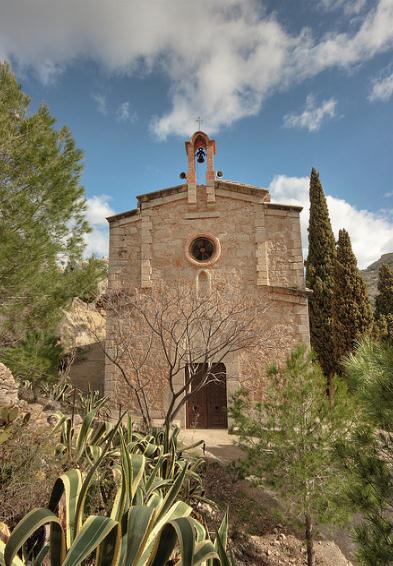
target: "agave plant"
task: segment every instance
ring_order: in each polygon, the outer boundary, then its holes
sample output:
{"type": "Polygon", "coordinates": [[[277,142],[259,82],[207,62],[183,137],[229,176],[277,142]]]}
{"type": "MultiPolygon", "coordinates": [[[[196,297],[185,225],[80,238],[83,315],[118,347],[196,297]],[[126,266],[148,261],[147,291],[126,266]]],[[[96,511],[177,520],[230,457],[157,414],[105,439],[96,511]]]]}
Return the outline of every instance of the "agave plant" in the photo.
{"type": "Polygon", "coordinates": [[[204,458],[192,456],[190,451],[204,443],[198,442],[189,446],[180,446],[178,440],[179,428],[173,428],[169,440],[165,438],[165,433],[161,428],[146,434],[135,431],[130,416],[123,424],[124,418],[120,417],[118,425],[98,419],[97,414],[101,406],[98,405],[84,417],[81,425],[75,426],[72,417],[62,415],[54,431],[60,430],[60,438],[57,448],[57,453],[68,460],[72,466],[77,466],[84,469],[94,464],[97,459],[101,457],[112,431],[116,428],[116,433],[111,438],[111,446],[106,449],[106,457],[97,473],[100,478],[107,477],[106,471],[108,467],[113,468],[121,461],[121,445],[125,444],[126,451],[135,455],[143,455],[146,459],[146,471],[154,477],[167,480],[167,485],[171,484],[187,463],[187,471],[183,486],[183,496],[186,500],[197,499],[206,500],[203,496],[203,487],[199,472],[204,464],[204,458]],[[169,450],[165,451],[165,446],[169,446],[169,450]]]}
{"type": "Polygon", "coordinates": [[[200,564],[217,565],[222,564],[226,566],[232,564],[225,551],[228,523],[226,514],[213,544],[203,525],[191,517],[192,507],[177,498],[184,484],[190,465],[185,461],[179,466],[180,470],[173,480],[161,476],[161,462],[165,455],[159,454],[153,468],[145,454],[129,451],[130,434],[121,428],[120,421],[110,432],[101,454],[85,475],[78,469],[69,470],[59,477],[54,486],[48,507],[33,510],[21,520],[10,535],[7,542],[0,542],[0,564],[7,566],[20,566],[30,564],[38,566],[49,561],[52,566],[76,566],[95,553],[95,566],[164,566],[172,556],[179,564],[192,566],[200,564]],[[87,496],[99,466],[113,446],[112,441],[117,435],[120,440],[120,461],[112,469],[119,486],[109,516],[86,516],[85,509],[87,496]],[[46,539],[36,544],[30,554],[26,552],[26,543],[43,525],[49,525],[49,534],[46,539]]]}

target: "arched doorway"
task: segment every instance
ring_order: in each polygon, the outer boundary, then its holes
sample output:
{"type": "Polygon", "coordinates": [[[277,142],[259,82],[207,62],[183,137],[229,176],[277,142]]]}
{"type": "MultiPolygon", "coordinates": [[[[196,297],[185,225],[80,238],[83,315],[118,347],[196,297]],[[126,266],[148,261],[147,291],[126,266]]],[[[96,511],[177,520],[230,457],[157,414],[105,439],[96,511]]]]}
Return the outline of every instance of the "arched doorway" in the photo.
{"type": "MultiPolygon", "coordinates": [[[[198,391],[194,391],[187,403],[186,410],[186,428],[221,428],[225,429],[228,427],[227,412],[227,400],[226,371],[225,364],[221,363],[215,363],[210,367],[208,383],[198,391]]],[[[192,391],[198,388],[202,381],[205,379],[208,368],[207,364],[198,364],[195,376],[191,385],[192,391]]],[[[189,374],[189,368],[186,368],[186,378],[189,374]]]]}

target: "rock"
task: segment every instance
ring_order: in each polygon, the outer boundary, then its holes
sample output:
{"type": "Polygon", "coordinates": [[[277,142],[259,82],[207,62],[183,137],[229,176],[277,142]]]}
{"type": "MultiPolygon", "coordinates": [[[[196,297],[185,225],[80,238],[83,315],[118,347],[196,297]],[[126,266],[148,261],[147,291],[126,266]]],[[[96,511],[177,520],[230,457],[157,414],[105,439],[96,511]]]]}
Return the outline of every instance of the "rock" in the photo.
{"type": "Polygon", "coordinates": [[[64,312],[64,317],[60,325],[59,332],[61,343],[66,351],[70,351],[74,348],[86,346],[105,339],[106,323],[105,316],[98,310],[94,304],[88,304],[78,298],[74,298],[71,306],[69,310],[64,312]]]}
{"type": "Polygon", "coordinates": [[[366,284],[370,300],[374,303],[376,296],[378,292],[377,288],[378,278],[378,273],[379,269],[382,264],[386,264],[393,269],[393,253],[386,253],[381,256],[381,258],[363,270],[361,270],[361,274],[366,284]]]}
{"type": "Polygon", "coordinates": [[[18,388],[14,378],[10,370],[5,365],[0,362],[0,406],[11,406],[15,405],[18,401],[18,388]]]}
{"type": "Polygon", "coordinates": [[[46,405],[45,403],[43,407],[44,411],[61,411],[62,409],[61,403],[53,400],[46,400],[46,405]]]}
{"type": "Polygon", "coordinates": [[[52,414],[47,417],[47,421],[50,426],[54,426],[58,423],[60,419],[59,415],[53,414],[52,414]]]}
{"type": "Polygon", "coordinates": [[[77,426],[82,424],[83,420],[83,419],[79,414],[75,414],[74,417],[74,425],[76,425],[77,426]]]}

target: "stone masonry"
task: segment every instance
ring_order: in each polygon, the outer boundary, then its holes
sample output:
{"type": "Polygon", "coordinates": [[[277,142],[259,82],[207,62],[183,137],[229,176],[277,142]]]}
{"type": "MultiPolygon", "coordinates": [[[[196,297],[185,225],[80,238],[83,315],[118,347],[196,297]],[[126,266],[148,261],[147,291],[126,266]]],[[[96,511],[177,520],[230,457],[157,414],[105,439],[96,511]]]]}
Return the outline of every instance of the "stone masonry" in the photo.
{"type": "MultiPolygon", "coordinates": [[[[275,353],[276,358],[283,359],[298,342],[309,343],[308,308],[308,292],[305,287],[299,216],[302,207],[291,205],[271,203],[269,192],[265,189],[217,178],[214,168],[215,142],[202,132],[197,132],[186,145],[188,164],[188,173],[184,184],[139,196],[137,209],[110,217],[109,291],[124,290],[131,292],[137,288],[148,288],[163,282],[170,284],[180,279],[195,287],[207,275],[211,285],[223,280],[238,286],[245,294],[256,294],[271,303],[266,314],[270,327],[281,327],[281,338],[275,353]],[[213,262],[199,262],[190,256],[190,244],[198,237],[207,237],[219,251],[219,257],[213,262]],[[195,169],[195,154],[201,147],[207,158],[206,184],[197,184],[195,169]]],[[[263,383],[257,383],[247,371],[247,357],[239,354],[224,361],[228,372],[226,385],[228,396],[242,383],[249,384],[256,398],[263,394],[263,383]]],[[[113,365],[106,361],[105,393],[119,400],[119,378],[113,365]]],[[[112,333],[111,317],[109,313],[107,324],[107,347],[111,348],[112,333]]],[[[261,360],[268,360],[272,355],[261,351],[261,360]]],[[[185,412],[179,418],[181,424],[185,426],[185,412]]],[[[160,417],[160,407],[155,416],[160,417]]],[[[121,399],[126,405],[127,399],[121,399]]]]}

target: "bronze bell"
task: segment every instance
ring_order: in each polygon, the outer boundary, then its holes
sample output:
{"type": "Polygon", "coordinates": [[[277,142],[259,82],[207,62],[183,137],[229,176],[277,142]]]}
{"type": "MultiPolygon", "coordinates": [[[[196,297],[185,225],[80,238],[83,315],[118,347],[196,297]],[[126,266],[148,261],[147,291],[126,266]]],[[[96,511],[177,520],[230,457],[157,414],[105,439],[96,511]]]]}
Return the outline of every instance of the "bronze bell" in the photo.
{"type": "Polygon", "coordinates": [[[204,163],[205,161],[205,152],[203,148],[201,146],[197,151],[196,153],[197,157],[197,162],[200,163],[204,163]]]}

